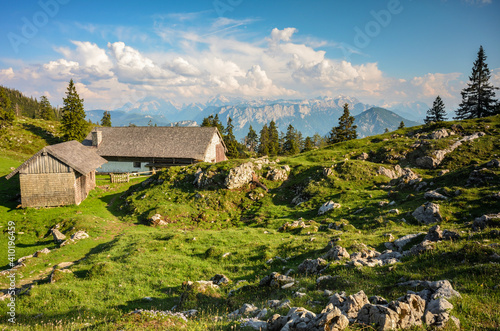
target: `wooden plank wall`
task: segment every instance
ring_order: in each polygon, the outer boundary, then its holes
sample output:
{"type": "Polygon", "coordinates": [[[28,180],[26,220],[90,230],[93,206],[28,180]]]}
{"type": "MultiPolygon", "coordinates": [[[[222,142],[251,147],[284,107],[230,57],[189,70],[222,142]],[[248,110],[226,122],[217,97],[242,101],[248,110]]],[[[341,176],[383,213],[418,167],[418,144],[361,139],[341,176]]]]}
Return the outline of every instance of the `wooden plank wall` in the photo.
{"type": "Polygon", "coordinates": [[[57,206],[64,205],[75,204],[75,177],[74,173],[62,173],[32,174],[27,174],[21,173],[20,177],[22,208],[33,207],[57,206]]]}
{"type": "Polygon", "coordinates": [[[63,163],[49,154],[44,155],[42,154],[37,157],[31,162],[23,169],[22,169],[20,173],[31,174],[56,173],[69,173],[73,170],[67,165],[63,163]]]}

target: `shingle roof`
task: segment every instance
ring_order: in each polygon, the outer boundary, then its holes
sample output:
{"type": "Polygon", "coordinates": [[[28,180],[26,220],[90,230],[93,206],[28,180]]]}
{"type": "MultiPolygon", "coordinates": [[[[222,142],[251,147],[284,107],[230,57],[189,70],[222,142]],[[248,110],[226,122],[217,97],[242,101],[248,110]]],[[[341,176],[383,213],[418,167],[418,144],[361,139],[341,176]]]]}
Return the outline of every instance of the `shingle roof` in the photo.
{"type": "MultiPolygon", "coordinates": [[[[121,157],[167,158],[185,158],[203,161],[214,135],[221,137],[219,131],[214,127],[102,127],[93,129],[102,132],[102,141],[96,150],[98,154],[104,157],[110,156],[121,157]]],[[[82,143],[86,146],[92,146],[92,133],[90,133],[82,143]]]]}
{"type": "Polygon", "coordinates": [[[74,140],[45,147],[35,154],[16,169],[6,176],[6,179],[9,179],[24,168],[26,166],[42,153],[46,152],[72,168],[81,174],[85,175],[99,167],[108,161],[101,157],[93,150],[87,148],[77,141],[74,140]]]}

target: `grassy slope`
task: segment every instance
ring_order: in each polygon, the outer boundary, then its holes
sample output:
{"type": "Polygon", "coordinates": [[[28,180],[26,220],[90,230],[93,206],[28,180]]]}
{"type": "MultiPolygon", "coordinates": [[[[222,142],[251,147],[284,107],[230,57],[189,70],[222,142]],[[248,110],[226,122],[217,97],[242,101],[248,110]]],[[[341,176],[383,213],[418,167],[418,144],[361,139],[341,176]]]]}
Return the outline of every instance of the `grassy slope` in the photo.
{"type": "MultiPolygon", "coordinates": [[[[386,157],[407,154],[407,158],[399,164],[413,167],[412,161],[423,152],[410,148],[417,138],[406,137],[415,127],[388,134],[354,141],[280,160],[280,164],[288,164],[293,168],[289,180],[283,183],[261,180],[271,191],[258,201],[249,199],[250,192],[265,193],[259,188],[248,187],[232,191],[224,190],[220,184],[231,167],[244,161],[232,161],[215,165],[204,164],[183,168],[173,168],[158,175],[153,183],[142,185],[136,182],[123,194],[129,185],[108,186],[95,191],[79,206],[44,209],[15,210],[15,201],[3,202],[0,207],[3,227],[10,220],[16,220],[18,225],[18,256],[30,254],[44,247],[54,248],[47,230],[58,222],[68,234],[80,229],[86,229],[92,238],[55,250],[44,257],[29,259],[18,278],[20,284],[40,279],[29,295],[18,297],[18,328],[51,328],[60,322],[67,329],[91,325],[99,329],[172,327],[184,324],[170,319],[133,318],[125,314],[136,308],[167,310],[179,304],[182,281],[206,280],[218,273],[223,273],[233,280],[232,284],[218,292],[200,295],[184,303],[183,309],[196,308],[202,311],[201,316],[188,322],[188,329],[229,329],[233,323],[225,321],[214,322],[211,317],[236,309],[246,302],[263,307],[266,300],[289,298],[295,306],[303,306],[314,311],[322,310],[327,300],[315,285],[315,277],[297,277],[298,287],[306,290],[307,296],[301,299],[293,298],[292,290],[272,290],[258,288],[258,280],[268,273],[296,267],[306,258],[319,258],[331,237],[341,237],[341,244],[351,253],[364,243],[382,251],[385,233],[391,232],[396,238],[409,233],[425,232],[429,227],[416,224],[408,214],[425,201],[422,193],[404,189],[389,191],[379,186],[388,182],[388,178],[375,175],[379,166],[391,167],[399,161],[386,157]],[[73,274],[54,284],[48,284],[45,278],[53,265],[64,261],[78,261],[71,269],[73,274]],[[212,187],[197,190],[192,184],[197,167],[212,170],[215,174],[212,187]],[[312,227],[289,233],[277,232],[278,226],[301,217],[312,227]],[[161,213],[170,224],[163,229],[139,224],[155,213],[161,213]],[[323,216],[316,216],[319,206],[329,200],[339,202],[343,206],[323,216]],[[297,207],[290,203],[298,191],[310,199],[297,207]],[[330,222],[346,224],[339,231],[320,226],[330,222]],[[289,260],[285,263],[266,264],[267,260],[277,255],[289,260]],[[370,153],[372,162],[356,160],[361,151],[370,153]],[[323,168],[333,166],[334,174],[327,178],[322,175],[323,168]],[[378,201],[396,201],[396,206],[378,207],[378,201]],[[391,208],[399,208],[400,215],[387,213],[391,208]],[[229,290],[236,290],[237,295],[228,296],[229,290]]],[[[487,136],[461,147],[445,159],[441,168],[452,170],[446,176],[436,177],[438,170],[413,169],[435,188],[441,188],[450,193],[460,189],[463,195],[440,203],[444,218],[441,227],[462,232],[462,239],[455,242],[441,242],[433,252],[406,259],[392,267],[351,268],[338,264],[331,265],[326,273],[341,276],[328,289],[335,291],[345,290],[348,294],[363,290],[369,295],[381,295],[392,300],[405,293],[406,289],[393,286],[402,278],[432,280],[449,279],[464,298],[456,301],[452,314],[459,317],[464,328],[496,329],[500,326],[498,281],[499,265],[490,262],[490,255],[500,250],[486,245],[500,242],[487,231],[471,233],[470,220],[485,213],[498,212],[498,202],[486,197],[500,191],[499,170],[495,171],[495,180],[484,186],[464,188],[467,177],[474,167],[497,157],[500,150],[500,117],[462,122],[465,134],[480,131],[488,132],[487,136]]],[[[5,174],[20,161],[10,154],[0,160],[0,172],[5,174]]],[[[17,185],[11,180],[0,195],[12,195],[17,185]]],[[[430,142],[436,145],[428,148],[444,148],[453,138],[430,142]]],[[[1,306],[0,323],[5,323],[5,307],[1,306]]],[[[265,166],[259,173],[262,179],[268,170],[265,166]]],[[[5,234],[0,241],[1,247],[6,247],[5,234]]],[[[7,264],[2,254],[2,266],[7,264]]]]}

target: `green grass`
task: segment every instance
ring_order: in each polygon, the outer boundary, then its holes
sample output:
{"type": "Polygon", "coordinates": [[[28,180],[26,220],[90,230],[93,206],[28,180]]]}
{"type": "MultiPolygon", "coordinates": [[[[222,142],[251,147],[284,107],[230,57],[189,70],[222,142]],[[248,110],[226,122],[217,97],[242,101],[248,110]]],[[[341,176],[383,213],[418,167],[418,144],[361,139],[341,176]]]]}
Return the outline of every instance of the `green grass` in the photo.
{"type": "MultiPolygon", "coordinates": [[[[391,179],[375,174],[380,165],[390,169],[396,164],[414,169],[433,190],[439,188],[451,199],[438,202],[444,219],[440,227],[461,233],[459,241],[438,243],[433,251],[407,258],[392,266],[355,268],[336,261],[328,267],[326,274],[340,276],[327,286],[328,290],[352,293],[364,290],[367,295],[380,295],[392,301],[412,289],[394,286],[404,279],[434,280],[448,279],[464,298],[451,300],[455,307],[451,314],[460,318],[463,329],[496,329],[500,327],[500,294],[498,286],[499,264],[490,257],[500,253],[498,236],[489,229],[472,233],[471,223],[475,217],[488,213],[497,213],[499,204],[489,196],[500,191],[500,169],[491,169],[493,179],[478,186],[466,186],[469,173],[478,166],[498,157],[500,120],[499,116],[493,118],[460,122],[465,135],[482,130],[488,135],[464,145],[446,157],[441,167],[433,170],[415,169],[415,157],[430,152],[429,146],[423,149],[412,149],[417,133],[424,134],[438,127],[409,128],[382,135],[343,143],[280,160],[257,171],[262,183],[269,188],[269,193],[250,185],[231,191],[224,188],[223,182],[231,168],[248,160],[236,160],[215,164],[199,164],[188,167],[175,167],[153,176],[151,180],[136,179],[126,184],[111,184],[103,177],[98,178],[98,186],[81,205],[55,208],[18,209],[16,198],[19,188],[16,176],[9,181],[0,178],[0,225],[5,229],[8,221],[16,221],[18,257],[31,254],[45,247],[52,249],[51,253],[27,260],[18,273],[18,284],[36,284],[28,293],[17,298],[17,329],[36,330],[59,329],[78,330],[82,329],[117,330],[146,329],[231,330],[238,323],[213,319],[239,308],[244,302],[263,307],[268,299],[290,299],[293,306],[301,306],[319,313],[329,300],[316,283],[316,277],[293,274],[299,284],[289,290],[262,288],[258,286],[260,279],[274,271],[295,270],[304,259],[321,257],[332,238],[340,238],[339,244],[353,254],[363,243],[383,252],[386,233],[392,233],[395,238],[412,233],[427,232],[431,225],[419,225],[410,214],[425,201],[423,191],[417,192],[410,188],[385,188],[391,179]],[[137,316],[127,314],[135,309],[169,310],[175,306],[181,309],[197,308],[201,313],[187,322],[172,317],[137,316]],[[217,290],[189,291],[183,282],[209,279],[220,272],[230,278],[232,283],[217,290]],[[59,248],[53,242],[48,230],[57,224],[67,236],[79,230],[88,231],[90,238],[59,248]],[[292,167],[286,182],[271,182],[265,178],[269,169],[286,164],[292,167]],[[51,285],[47,280],[55,264],[72,261],[71,274],[60,274],[60,279],[51,285]],[[193,185],[194,175],[198,168],[213,174],[211,184],[200,190],[193,185]],[[280,225],[301,218],[309,227],[288,232],[277,232],[280,225]],[[317,215],[318,208],[329,199],[343,206],[321,216],[317,215]],[[162,227],[147,226],[147,220],[158,212],[169,224],[162,227]],[[297,194],[308,200],[297,206],[291,202],[297,194]],[[292,294],[300,288],[308,295],[298,300],[292,294]],[[356,159],[362,152],[370,154],[369,162],[356,159]],[[323,168],[333,168],[332,176],[323,176],[323,168]],[[268,264],[268,260],[277,256],[287,260],[268,264]],[[395,205],[379,206],[380,201],[394,201],[395,205]],[[443,169],[450,169],[449,173],[440,177],[436,174],[443,169]],[[388,213],[396,207],[400,214],[388,213]]],[[[0,174],[5,175],[30,155],[7,152],[0,157],[0,174]]],[[[432,148],[445,148],[457,138],[452,136],[441,141],[431,141],[432,148]]],[[[5,315],[6,308],[3,304],[0,308],[0,324],[9,328],[5,315]]],[[[7,248],[6,232],[2,232],[0,247],[7,248]]],[[[0,265],[7,269],[7,257],[0,254],[0,265]]],[[[7,288],[7,278],[0,277],[0,288],[7,288]]],[[[453,123],[448,122],[440,125],[450,128],[453,123]]]]}

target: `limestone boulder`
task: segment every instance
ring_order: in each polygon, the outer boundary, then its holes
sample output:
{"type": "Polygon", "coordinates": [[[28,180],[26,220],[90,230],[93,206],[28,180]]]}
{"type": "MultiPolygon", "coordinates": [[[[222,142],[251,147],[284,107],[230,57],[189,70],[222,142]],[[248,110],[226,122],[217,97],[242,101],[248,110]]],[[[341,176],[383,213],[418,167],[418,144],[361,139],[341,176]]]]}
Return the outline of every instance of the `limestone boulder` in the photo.
{"type": "Polygon", "coordinates": [[[416,218],[417,220],[418,221],[425,224],[429,224],[438,222],[442,221],[442,216],[440,213],[439,205],[429,202],[428,202],[423,205],[417,208],[412,214],[412,216],[416,218]]]}

